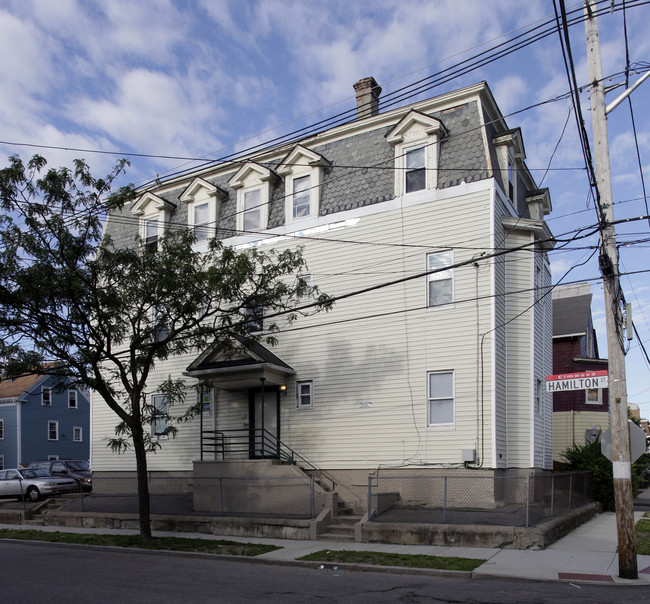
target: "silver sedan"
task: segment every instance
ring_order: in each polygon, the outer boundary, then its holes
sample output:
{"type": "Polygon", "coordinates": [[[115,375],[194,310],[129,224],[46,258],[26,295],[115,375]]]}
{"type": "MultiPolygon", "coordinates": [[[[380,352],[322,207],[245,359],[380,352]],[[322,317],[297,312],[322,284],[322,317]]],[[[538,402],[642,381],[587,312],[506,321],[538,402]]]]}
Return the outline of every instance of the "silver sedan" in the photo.
{"type": "Polygon", "coordinates": [[[75,492],[79,490],[78,484],[74,479],[53,477],[46,470],[29,468],[0,470],[0,497],[14,497],[20,500],[24,498],[29,501],[37,501],[44,497],[61,495],[62,493],[75,492]]]}

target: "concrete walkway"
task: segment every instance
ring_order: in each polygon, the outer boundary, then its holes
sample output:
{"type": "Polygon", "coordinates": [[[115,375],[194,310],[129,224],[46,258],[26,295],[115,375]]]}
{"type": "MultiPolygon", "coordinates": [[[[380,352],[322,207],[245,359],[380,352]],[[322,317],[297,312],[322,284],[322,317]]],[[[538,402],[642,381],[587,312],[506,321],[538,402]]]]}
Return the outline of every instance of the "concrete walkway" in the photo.
{"type": "MultiPolygon", "coordinates": [[[[349,543],[240,537],[155,531],[153,535],[210,539],[225,539],[233,541],[272,544],[282,548],[256,557],[268,563],[291,564],[304,555],[321,550],[357,550],[459,557],[480,559],[486,561],[470,574],[475,577],[499,576],[540,580],[564,580],[574,582],[597,582],[623,584],[650,584],[650,555],[639,555],[637,559],[639,576],[638,580],[621,579],[618,575],[616,520],[614,513],[602,513],[544,550],[522,550],[466,547],[418,546],[387,544],[349,543]]],[[[49,526],[31,526],[26,528],[45,531],[61,531],[81,533],[108,533],[137,534],[136,530],[112,529],[91,529],[49,526]]],[[[640,495],[639,502],[650,503],[650,489],[640,495]]],[[[635,512],[635,521],[642,517],[644,512],[635,512]]],[[[0,528],[19,528],[15,525],[0,525],[0,528]]],[[[331,569],[333,564],[326,564],[323,569],[331,569]]],[[[392,569],[396,572],[404,572],[404,569],[392,569]]],[[[343,569],[346,565],[336,565],[343,569]]],[[[425,571],[432,574],[436,571],[425,571]]]]}

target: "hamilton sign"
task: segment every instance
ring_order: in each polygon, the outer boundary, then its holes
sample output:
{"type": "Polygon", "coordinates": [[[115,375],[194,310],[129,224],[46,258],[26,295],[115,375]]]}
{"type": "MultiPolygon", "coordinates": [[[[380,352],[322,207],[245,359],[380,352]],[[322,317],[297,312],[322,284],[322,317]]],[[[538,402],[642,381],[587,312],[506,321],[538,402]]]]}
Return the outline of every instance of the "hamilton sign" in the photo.
{"type": "Polygon", "coordinates": [[[608,370],[599,370],[597,371],[589,371],[574,373],[552,375],[546,376],[546,391],[555,392],[573,390],[581,390],[602,389],[608,387],[608,370]]]}

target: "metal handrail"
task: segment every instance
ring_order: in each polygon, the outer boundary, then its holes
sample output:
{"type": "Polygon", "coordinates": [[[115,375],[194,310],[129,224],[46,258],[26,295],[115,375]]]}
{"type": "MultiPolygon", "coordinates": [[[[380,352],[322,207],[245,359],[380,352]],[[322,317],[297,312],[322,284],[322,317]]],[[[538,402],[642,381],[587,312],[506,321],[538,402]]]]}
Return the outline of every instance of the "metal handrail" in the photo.
{"type": "Polygon", "coordinates": [[[297,465],[316,474],[320,480],[327,479],[331,484],[333,490],[336,486],[336,482],[323,471],[283,442],[265,428],[243,429],[213,430],[203,430],[201,436],[201,460],[204,453],[214,453],[223,460],[232,454],[243,453],[264,458],[279,459],[293,465],[297,465]]]}

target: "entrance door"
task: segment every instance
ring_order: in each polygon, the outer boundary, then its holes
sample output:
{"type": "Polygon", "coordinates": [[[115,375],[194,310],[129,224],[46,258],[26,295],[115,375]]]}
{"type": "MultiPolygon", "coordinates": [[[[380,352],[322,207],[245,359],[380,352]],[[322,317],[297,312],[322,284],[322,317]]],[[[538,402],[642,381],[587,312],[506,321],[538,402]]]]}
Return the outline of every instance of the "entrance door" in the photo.
{"type": "Polygon", "coordinates": [[[279,422],[279,391],[277,387],[270,387],[262,391],[258,389],[249,391],[250,432],[249,443],[250,458],[279,458],[279,446],[278,441],[280,437],[279,422]]]}

